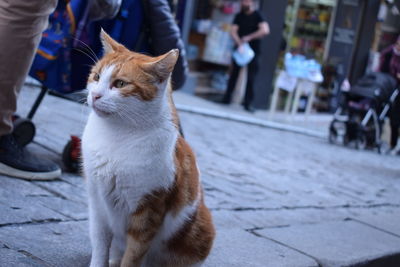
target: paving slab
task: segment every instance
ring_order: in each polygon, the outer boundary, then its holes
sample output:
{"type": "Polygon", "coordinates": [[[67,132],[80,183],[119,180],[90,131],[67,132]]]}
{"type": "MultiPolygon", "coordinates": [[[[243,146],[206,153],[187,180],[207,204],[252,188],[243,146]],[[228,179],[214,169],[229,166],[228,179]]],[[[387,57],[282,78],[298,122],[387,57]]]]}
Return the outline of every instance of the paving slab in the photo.
{"type": "Polygon", "coordinates": [[[288,227],[264,229],[255,231],[256,233],[284,244],[291,248],[295,248],[317,259],[322,266],[343,266],[362,265],[389,255],[397,255],[398,264],[400,261],[400,238],[395,236],[354,221],[348,220],[347,221],[333,222],[303,225],[297,225],[288,227]]]}
{"type": "Polygon", "coordinates": [[[41,206],[45,207],[55,212],[64,216],[69,220],[82,220],[88,218],[88,211],[87,206],[81,203],[76,202],[55,197],[36,197],[34,200],[41,204],[41,206]]]}
{"type": "MultiPolygon", "coordinates": [[[[33,183],[43,189],[53,193],[54,195],[59,197],[63,199],[69,200],[86,205],[87,205],[87,199],[86,190],[84,187],[75,185],[65,181],[66,180],[57,180],[53,181],[44,181],[46,182],[39,181],[33,183]]],[[[81,182],[83,185],[83,178],[81,178],[81,182]]]]}
{"type": "Polygon", "coordinates": [[[355,218],[357,221],[388,232],[400,237],[400,208],[393,210],[394,209],[387,210],[384,212],[374,212],[378,214],[371,213],[371,211],[367,213],[365,211],[355,218]]]}
{"type": "Polygon", "coordinates": [[[42,267],[46,265],[46,263],[37,259],[30,257],[22,252],[19,252],[3,246],[0,250],[0,267],[7,267],[11,266],[24,267],[42,267]]]}
{"type": "Polygon", "coordinates": [[[34,258],[53,266],[68,267],[72,266],[77,267],[84,266],[88,266],[90,259],[90,245],[88,235],[88,225],[87,221],[76,221],[72,222],[48,223],[43,224],[18,226],[0,227],[0,241],[12,250],[22,252],[34,258]]]}
{"type": "Polygon", "coordinates": [[[258,237],[243,230],[233,229],[234,230],[219,229],[217,232],[217,236],[211,253],[203,265],[206,267],[260,267],[293,266],[319,266],[313,259],[295,251],[287,248],[281,245],[266,239],[258,237]]]}
{"type": "Polygon", "coordinates": [[[212,212],[215,223],[223,228],[232,228],[251,229],[264,228],[287,227],[293,225],[315,223],[327,221],[338,221],[343,220],[349,217],[349,213],[344,209],[337,210],[327,209],[316,209],[311,208],[307,209],[289,210],[284,209],[268,210],[244,210],[240,211],[220,210],[213,210],[212,212]]]}
{"type": "MultiPolygon", "coordinates": [[[[0,175],[0,225],[5,225],[17,223],[25,223],[43,221],[65,220],[67,218],[55,209],[43,205],[43,202],[37,201],[40,199],[38,198],[49,199],[55,196],[29,182],[0,175]]],[[[45,201],[47,204],[48,200],[45,201]]]]}

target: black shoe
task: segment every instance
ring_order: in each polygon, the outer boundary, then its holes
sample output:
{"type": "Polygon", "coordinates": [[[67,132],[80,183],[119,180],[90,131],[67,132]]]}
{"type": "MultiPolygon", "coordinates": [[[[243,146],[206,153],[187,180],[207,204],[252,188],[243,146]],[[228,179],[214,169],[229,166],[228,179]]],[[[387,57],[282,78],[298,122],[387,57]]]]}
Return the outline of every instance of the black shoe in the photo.
{"type": "Polygon", "coordinates": [[[249,105],[245,105],[243,106],[245,110],[251,113],[254,113],[256,110],[253,106],[249,105]]]}
{"type": "Polygon", "coordinates": [[[49,161],[45,159],[39,159],[34,155],[30,153],[19,144],[16,141],[12,134],[11,134],[0,137],[0,174],[2,174],[19,178],[31,180],[51,180],[57,178],[61,176],[61,170],[56,164],[49,161]]]}

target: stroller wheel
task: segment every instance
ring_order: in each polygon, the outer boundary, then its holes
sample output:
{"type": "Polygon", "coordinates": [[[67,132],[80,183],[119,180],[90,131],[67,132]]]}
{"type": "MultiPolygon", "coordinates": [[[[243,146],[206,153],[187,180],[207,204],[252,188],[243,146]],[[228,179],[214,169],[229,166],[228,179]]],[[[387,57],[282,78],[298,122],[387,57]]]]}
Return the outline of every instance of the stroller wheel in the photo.
{"type": "Polygon", "coordinates": [[[367,145],[367,140],[365,135],[360,135],[355,142],[356,147],[358,150],[362,150],[366,149],[367,145]]]}
{"type": "Polygon", "coordinates": [[[382,145],[378,145],[377,148],[376,147],[378,153],[380,154],[384,154],[383,151],[382,147],[380,146],[382,145]]]}
{"type": "Polygon", "coordinates": [[[334,144],[348,145],[347,144],[347,134],[346,125],[344,122],[334,119],[331,123],[329,129],[329,135],[328,137],[329,143],[334,144]]]}
{"type": "Polygon", "coordinates": [[[20,118],[22,117],[15,116],[13,122],[13,135],[15,139],[21,146],[25,146],[30,143],[33,139],[35,135],[35,127],[32,121],[28,119],[20,118]]]}
{"type": "Polygon", "coordinates": [[[331,129],[329,132],[328,140],[330,144],[335,144],[336,142],[337,136],[331,129]]]}
{"type": "Polygon", "coordinates": [[[349,137],[346,135],[344,135],[342,140],[342,144],[345,146],[348,146],[350,142],[349,137]]]}

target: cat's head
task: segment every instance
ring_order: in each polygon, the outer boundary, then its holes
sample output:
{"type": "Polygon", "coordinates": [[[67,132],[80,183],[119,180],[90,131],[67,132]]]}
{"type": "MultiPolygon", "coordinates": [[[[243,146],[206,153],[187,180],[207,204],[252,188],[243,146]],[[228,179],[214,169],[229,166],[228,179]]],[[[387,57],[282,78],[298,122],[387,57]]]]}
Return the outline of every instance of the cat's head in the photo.
{"type": "Polygon", "coordinates": [[[165,104],[169,80],[175,64],[178,58],[179,53],[177,49],[172,50],[165,54],[158,57],[152,57],[130,51],[122,45],[114,40],[102,30],[101,35],[104,51],[104,55],[93,67],[89,76],[87,85],[88,93],[88,105],[92,107],[96,114],[102,117],[114,117],[131,118],[149,115],[160,111],[161,107],[165,104]]]}

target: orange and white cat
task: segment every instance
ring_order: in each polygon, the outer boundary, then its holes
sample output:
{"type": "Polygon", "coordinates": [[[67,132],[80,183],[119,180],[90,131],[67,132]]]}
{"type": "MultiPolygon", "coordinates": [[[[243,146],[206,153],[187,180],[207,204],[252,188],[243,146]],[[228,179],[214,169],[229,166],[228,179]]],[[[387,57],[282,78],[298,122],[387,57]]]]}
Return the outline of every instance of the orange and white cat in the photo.
{"type": "Polygon", "coordinates": [[[178,50],[173,50],[159,57],[153,57],[131,52],[102,31],[101,35],[105,54],[93,68],[88,80],[88,104],[92,109],[82,138],[82,150],[84,171],[87,181],[89,200],[89,219],[92,250],[91,267],[114,266],[200,266],[210,252],[215,234],[210,213],[204,203],[202,186],[199,180],[199,173],[193,152],[179,133],[176,113],[171,98],[170,76],[178,57],[178,50]]]}

